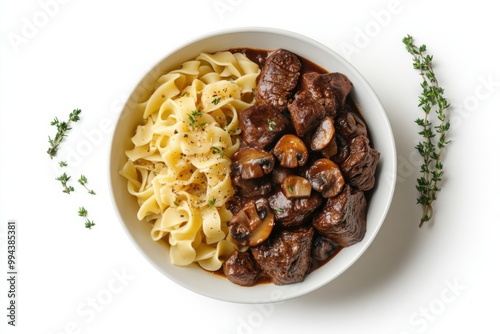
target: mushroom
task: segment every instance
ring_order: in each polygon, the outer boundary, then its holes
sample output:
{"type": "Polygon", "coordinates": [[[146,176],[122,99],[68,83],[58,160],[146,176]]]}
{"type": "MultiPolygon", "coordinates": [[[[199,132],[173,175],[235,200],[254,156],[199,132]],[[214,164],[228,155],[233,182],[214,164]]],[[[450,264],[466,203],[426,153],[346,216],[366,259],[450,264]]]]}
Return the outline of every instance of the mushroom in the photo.
{"type": "Polygon", "coordinates": [[[334,120],[329,116],[325,116],[312,136],[311,145],[311,149],[315,151],[320,151],[326,149],[332,141],[335,143],[334,137],[335,133],[335,127],[334,120]]]}
{"type": "Polygon", "coordinates": [[[245,180],[258,178],[270,173],[273,169],[275,160],[272,154],[263,150],[254,148],[247,147],[236,152],[232,158],[232,172],[233,176],[241,175],[241,178],[245,180]]]}
{"type": "Polygon", "coordinates": [[[261,243],[268,238],[272,231],[274,226],[274,214],[271,210],[267,201],[264,197],[249,201],[229,222],[229,231],[233,240],[242,246],[255,246],[261,243]]]}
{"type": "Polygon", "coordinates": [[[345,182],[343,175],[338,165],[329,159],[322,158],[315,161],[306,172],[306,177],[310,182],[313,189],[321,193],[323,197],[328,198],[333,197],[340,193],[343,189],[345,182]]]}
{"type": "Polygon", "coordinates": [[[321,150],[321,152],[324,157],[329,158],[336,156],[338,154],[339,150],[335,136],[325,148],[321,150]]]}
{"type": "Polygon", "coordinates": [[[285,178],[285,180],[281,183],[281,187],[283,192],[287,198],[306,198],[310,197],[312,189],[309,180],[303,177],[292,175],[285,178]]]}
{"type": "Polygon", "coordinates": [[[304,166],[307,161],[308,157],[308,152],[307,148],[304,143],[300,138],[295,135],[291,134],[287,134],[280,138],[273,149],[273,153],[277,158],[280,162],[281,166],[289,168],[294,168],[298,166],[304,166]]]}

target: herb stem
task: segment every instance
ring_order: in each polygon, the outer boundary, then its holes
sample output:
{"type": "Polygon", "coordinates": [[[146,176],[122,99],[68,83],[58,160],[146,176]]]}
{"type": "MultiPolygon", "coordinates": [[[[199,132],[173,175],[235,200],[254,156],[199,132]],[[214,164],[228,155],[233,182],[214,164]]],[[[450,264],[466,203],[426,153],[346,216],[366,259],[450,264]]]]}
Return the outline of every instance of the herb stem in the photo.
{"type": "Polygon", "coordinates": [[[447,140],[446,134],[450,127],[450,122],[447,120],[446,109],[450,106],[443,94],[444,90],[439,84],[434,72],[432,61],[433,61],[433,56],[425,54],[427,50],[425,44],[418,46],[414,45],[412,36],[408,35],[402,39],[406,49],[413,57],[413,65],[414,69],[418,70],[422,80],[421,86],[422,92],[419,98],[419,106],[424,112],[424,117],[414,120],[422,129],[417,133],[422,136],[424,141],[418,143],[415,147],[423,159],[421,167],[421,177],[418,178],[416,188],[420,194],[417,198],[417,204],[422,204],[422,214],[419,226],[420,227],[426,222],[431,220],[434,214],[433,203],[437,198],[437,193],[440,189],[439,185],[442,180],[443,170],[442,155],[444,148],[450,141],[447,140]],[[439,121],[439,125],[433,126],[430,116],[431,110],[434,110],[439,121]],[[436,133],[439,134],[436,140],[436,133]]]}
{"type": "Polygon", "coordinates": [[[53,139],[49,136],[48,142],[49,141],[50,146],[47,152],[52,160],[57,153],[59,145],[66,136],[67,131],[71,130],[70,124],[73,122],[76,122],[80,120],[80,116],[81,110],[79,109],[74,109],[69,115],[68,121],[64,122],[59,121],[56,116],[50,124],[57,127],[57,132],[53,139]]]}

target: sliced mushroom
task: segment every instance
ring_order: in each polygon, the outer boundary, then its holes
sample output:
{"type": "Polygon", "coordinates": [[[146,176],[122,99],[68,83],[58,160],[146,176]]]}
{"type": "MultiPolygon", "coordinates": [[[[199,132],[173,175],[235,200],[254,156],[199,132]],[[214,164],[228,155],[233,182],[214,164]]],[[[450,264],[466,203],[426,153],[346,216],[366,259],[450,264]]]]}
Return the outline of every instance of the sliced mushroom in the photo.
{"type": "Polygon", "coordinates": [[[242,179],[246,180],[251,179],[258,178],[270,173],[273,170],[275,161],[274,156],[270,153],[260,149],[252,148],[247,147],[236,152],[232,158],[232,172],[233,176],[240,175],[242,179]]]}
{"type": "Polygon", "coordinates": [[[334,143],[335,127],[334,120],[329,116],[324,117],[319,126],[314,133],[312,137],[311,144],[311,149],[315,151],[320,151],[326,149],[333,140],[334,143]]]}
{"type": "Polygon", "coordinates": [[[324,158],[322,158],[315,161],[307,171],[306,176],[310,182],[313,189],[321,193],[323,197],[328,198],[338,195],[343,189],[345,182],[344,178],[339,166],[331,160],[324,158]]]}
{"type": "Polygon", "coordinates": [[[302,140],[298,137],[291,134],[287,134],[282,137],[278,141],[273,149],[273,153],[277,158],[280,162],[280,165],[287,168],[295,168],[299,166],[304,166],[308,159],[308,152],[307,148],[302,140]]]}
{"type": "Polygon", "coordinates": [[[339,150],[337,142],[335,138],[335,136],[325,148],[321,150],[321,154],[326,158],[330,158],[335,156],[338,154],[339,150]]]}
{"type": "Polygon", "coordinates": [[[281,183],[281,187],[283,192],[287,198],[306,198],[310,197],[312,189],[309,180],[303,177],[298,176],[294,175],[290,175],[281,183]]]}
{"type": "Polygon", "coordinates": [[[274,215],[269,206],[266,198],[259,198],[249,201],[229,222],[229,231],[233,240],[243,246],[254,246],[259,244],[268,238],[272,231],[274,226],[274,215]]]}

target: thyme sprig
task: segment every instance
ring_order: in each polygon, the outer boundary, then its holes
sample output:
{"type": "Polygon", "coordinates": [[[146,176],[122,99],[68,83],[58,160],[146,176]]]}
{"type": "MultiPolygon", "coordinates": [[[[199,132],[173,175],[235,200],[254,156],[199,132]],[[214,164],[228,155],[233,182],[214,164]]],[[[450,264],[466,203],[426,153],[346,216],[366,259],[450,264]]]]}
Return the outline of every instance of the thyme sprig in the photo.
{"type": "Polygon", "coordinates": [[[84,223],[85,228],[90,229],[95,225],[94,221],[87,218],[88,214],[88,210],[84,207],[80,207],[78,211],[78,215],[81,217],[85,218],[84,223]]]}
{"type": "Polygon", "coordinates": [[[66,133],[71,129],[70,125],[72,122],[76,122],[80,120],[80,116],[81,110],[79,109],[74,109],[69,115],[68,121],[62,123],[56,116],[50,124],[57,127],[57,132],[53,139],[49,135],[49,142],[50,146],[47,151],[51,159],[56,156],[59,146],[59,145],[67,134],[66,133]]]}
{"type": "Polygon", "coordinates": [[[91,229],[94,225],[95,227],[95,224],[93,220],[92,221],[88,219],[86,219],[85,222],[85,228],[91,229]]]}
{"type": "Polygon", "coordinates": [[[78,211],[78,215],[81,217],[86,217],[88,213],[87,209],[84,207],[80,207],[78,211]]]}
{"type": "Polygon", "coordinates": [[[71,177],[72,176],[69,176],[65,173],[64,173],[55,179],[58,181],[60,181],[63,187],[63,192],[69,194],[74,191],[74,187],[73,186],[69,186],[68,183],[71,177]]]}
{"type": "MultiPolygon", "coordinates": [[[[60,145],[64,138],[71,129],[70,125],[80,120],[81,109],[75,109],[70,113],[68,121],[62,123],[56,116],[50,124],[57,127],[57,134],[53,138],[49,137],[50,146],[47,152],[52,160],[55,157],[58,151],[60,145]]],[[[65,172],[55,179],[60,182],[63,188],[63,192],[69,194],[75,191],[74,187],[70,183],[71,176],[65,172]]],[[[84,207],[79,207],[78,212],[78,216],[83,217],[84,219],[85,228],[91,229],[95,225],[94,221],[87,218],[88,212],[84,207]]],[[[94,195],[96,194],[94,190],[87,188],[88,178],[82,174],[77,181],[86,189],[89,194],[94,195]]],[[[65,161],[59,161],[58,164],[60,168],[64,168],[68,167],[68,163],[65,161]]]]}
{"type": "Polygon", "coordinates": [[[94,195],[96,194],[94,190],[88,188],[86,184],[87,184],[88,180],[86,176],[83,175],[82,174],[78,180],[78,184],[79,183],[86,189],[89,194],[94,195]]]}
{"type": "Polygon", "coordinates": [[[408,35],[402,39],[406,49],[413,57],[413,65],[414,69],[418,70],[422,80],[421,86],[422,90],[419,100],[418,106],[424,111],[424,118],[416,118],[415,122],[421,129],[418,133],[424,140],[418,143],[415,147],[423,160],[420,171],[421,175],[417,180],[416,188],[419,193],[416,203],[422,205],[422,214],[419,226],[420,227],[426,222],[431,220],[433,216],[433,203],[437,198],[437,192],[441,190],[440,186],[444,172],[443,168],[442,155],[444,148],[451,142],[447,139],[446,134],[450,127],[448,116],[446,111],[450,105],[444,95],[444,90],[439,84],[434,72],[432,63],[433,59],[433,55],[428,55],[426,45],[416,46],[413,42],[413,37],[408,35]],[[431,118],[431,111],[435,111],[439,125],[433,125],[431,118]]]}

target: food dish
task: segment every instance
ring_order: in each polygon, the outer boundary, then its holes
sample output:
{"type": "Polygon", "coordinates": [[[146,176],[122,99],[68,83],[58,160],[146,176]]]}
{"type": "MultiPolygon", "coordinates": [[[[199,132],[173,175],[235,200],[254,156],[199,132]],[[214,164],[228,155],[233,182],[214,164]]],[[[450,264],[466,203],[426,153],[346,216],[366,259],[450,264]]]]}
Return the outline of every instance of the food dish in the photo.
{"type": "Polygon", "coordinates": [[[235,193],[231,183],[231,157],[240,147],[238,114],[251,106],[253,93],[260,70],[258,65],[240,53],[222,51],[212,54],[202,53],[194,59],[182,63],[180,67],[163,75],[158,79],[155,90],[147,100],[137,105],[136,111],[144,116],[131,140],[135,147],[124,152],[129,158],[119,173],[127,179],[129,193],[137,198],[139,206],[137,219],[152,223],[151,239],[168,243],[171,263],[182,267],[196,262],[205,270],[214,271],[221,269],[223,260],[235,249],[226,239],[228,222],[232,215],[225,205],[235,193]]]}
{"type": "Polygon", "coordinates": [[[152,263],[163,273],[178,284],[203,295],[218,299],[235,302],[259,303],[284,300],[305,294],[331,281],[355,262],[367,248],[377,233],[382,224],[391,202],[394,189],[396,168],[395,147],[390,126],[382,106],[370,86],[355,69],[338,55],[324,46],[305,37],[294,33],[272,29],[255,28],[226,31],[202,37],[179,48],[157,64],[141,81],[133,91],[118,121],[111,146],[110,163],[110,181],[116,210],[126,230],[135,244],[152,263]],[[165,246],[151,242],[150,235],[151,226],[147,224],[140,224],[136,217],[137,205],[127,191],[125,181],[118,173],[125,160],[123,153],[125,147],[131,148],[129,142],[142,115],[133,114],[134,105],[151,89],[150,85],[157,80],[160,75],[176,68],[186,60],[193,59],[201,52],[212,52],[241,47],[271,50],[281,48],[289,50],[308,59],[330,71],[336,71],[346,74],[354,85],[353,97],[357,102],[369,126],[374,144],[381,153],[381,159],[377,173],[379,180],[370,202],[367,219],[368,223],[365,236],[361,242],[343,250],[331,261],[312,273],[304,282],[283,286],[263,284],[250,288],[241,287],[233,284],[222,278],[204,271],[195,266],[179,267],[172,265],[165,255],[165,246]]]}

